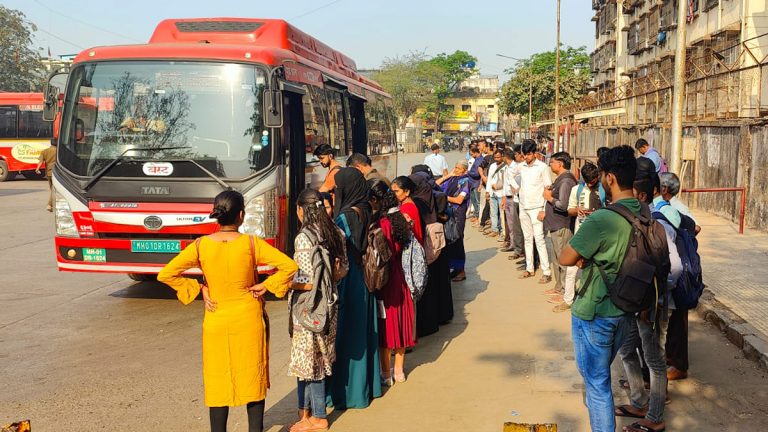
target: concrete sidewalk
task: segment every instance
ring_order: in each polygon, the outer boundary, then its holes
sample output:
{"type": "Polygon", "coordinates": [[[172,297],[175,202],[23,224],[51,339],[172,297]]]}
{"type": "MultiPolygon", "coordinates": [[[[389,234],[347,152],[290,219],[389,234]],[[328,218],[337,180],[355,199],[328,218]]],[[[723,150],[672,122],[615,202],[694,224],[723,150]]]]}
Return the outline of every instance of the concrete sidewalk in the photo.
{"type": "Polygon", "coordinates": [[[729,339],[768,371],[768,296],[766,296],[766,279],[768,279],[768,234],[755,230],[745,229],[745,235],[738,234],[738,226],[723,218],[699,211],[694,213],[703,231],[699,236],[704,280],[710,295],[705,297],[699,312],[726,332],[729,339]]]}
{"type": "MultiPolygon", "coordinates": [[[[504,422],[557,423],[560,431],[589,431],[587,411],[583,403],[583,384],[574,364],[570,332],[570,313],[554,314],[542,293],[548,287],[537,284],[535,279],[518,280],[514,265],[495,249],[500,244],[468,226],[466,237],[468,280],[453,285],[457,317],[437,334],[424,338],[406,360],[407,382],[396,385],[367,409],[331,413],[332,431],[501,431],[504,422]]],[[[762,430],[768,411],[768,378],[714,327],[695,314],[691,314],[690,327],[691,377],[670,384],[671,403],[666,410],[667,430],[723,431],[762,430]]],[[[284,398],[268,409],[266,424],[273,425],[268,431],[276,432],[293,412],[293,390],[290,384],[269,393],[273,402],[283,393],[284,398]]],[[[616,404],[628,403],[627,393],[614,386],[616,404]]],[[[624,377],[620,361],[615,361],[613,369],[613,383],[624,377]]],[[[630,424],[629,419],[618,419],[619,426],[630,424]]]]}

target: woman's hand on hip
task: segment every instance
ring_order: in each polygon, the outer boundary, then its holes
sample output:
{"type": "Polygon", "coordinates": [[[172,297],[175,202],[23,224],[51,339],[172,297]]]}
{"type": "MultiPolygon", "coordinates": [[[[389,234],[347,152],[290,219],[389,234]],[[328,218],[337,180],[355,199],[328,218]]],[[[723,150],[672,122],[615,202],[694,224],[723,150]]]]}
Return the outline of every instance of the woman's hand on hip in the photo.
{"type": "Polygon", "coordinates": [[[259,298],[265,294],[267,290],[268,289],[264,286],[265,285],[260,283],[247,288],[247,290],[251,292],[254,298],[259,298]]]}
{"type": "Polygon", "coordinates": [[[201,285],[201,290],[203,295],[204,303],[206,311],[211,312],[215,312],[217,308],[217,302],[213,301],[210,296],[209,288],[205,285],[201,285]]]}

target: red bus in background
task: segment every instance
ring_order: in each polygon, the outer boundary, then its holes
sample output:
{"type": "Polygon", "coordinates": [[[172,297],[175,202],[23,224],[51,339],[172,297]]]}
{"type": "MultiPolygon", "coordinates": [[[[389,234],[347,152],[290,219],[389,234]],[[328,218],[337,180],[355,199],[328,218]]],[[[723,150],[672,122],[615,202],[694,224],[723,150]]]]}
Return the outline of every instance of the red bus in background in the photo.
{"type": "Polygon", "coordinates": [[[352,151],[369,155],[376,169],[393,178],[397,165],[395,117],[391,99],[378,84],[358,74],[353,60],[280,19],[213,18],[209,19],[172,19],[161,22],[146,45],[96,47],[79,53],[69,71],[66,88],[46,86],[46,118],[59,120],[57,163],[52,174],[55,193],[56,254],[59,270],[68,271],[128,273],[135,280],[151,279],[177,253],[200,236],[214,232],[218,225],[208,217],[214,196],[227,189],[242,191],[246,201],[246,216],[241,232],[260,236],[290,254],[298,224],[294,211],[297,194],[308,185],[318,186],[327,174],[311,153],[320,144],[332,145],[341,164],[352,151]]]}
{"type": "Polygon", "coordinates": [[[0,182],[13,179],[18,173],[29,179],[39,179],[44,176],[34,173],[40,153],[49,146],[52,135],[52,124],[43,120],[43,93],[0,93],[0,182]]]}

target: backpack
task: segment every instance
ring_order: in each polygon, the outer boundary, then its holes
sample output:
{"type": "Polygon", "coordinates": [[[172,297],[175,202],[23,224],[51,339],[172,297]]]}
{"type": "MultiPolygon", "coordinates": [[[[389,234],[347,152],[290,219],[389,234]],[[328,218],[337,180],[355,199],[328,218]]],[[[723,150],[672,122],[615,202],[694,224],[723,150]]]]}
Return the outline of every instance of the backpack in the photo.
{"type": "MultiPolygon", "coordinates": [[[[581,201],[581,195],[587,184],[583,181],[580,181],[578,186],[576,195],[577,199],[577,205],[580,205],[581,201]]],[[[606,194],[602,183],[598,181],[599,189],[599,198],[602,206],[605,206],[606,200],[606,194]]]]}
{"type": "Polygon", "coordinates": [[[579,295],[583,296],[592,279],[594,268],[597,268],[606,286],[611,301],[620,309],[629,313],[637,313],[651,309],[654,321],[658,299],[666,299],[667,289],[667,280],[670,270],[669,252],[664,227],[652,218],[649,206],[641,205],[640,216],[636,216],[631,210],[620,204],[611,204],[604,208],[620,215],[631,225],[631,229],[627,249],[615,281],[610,283],[603,268],[594,263],[579,295]]]}
{"type": "Polygon", "coordinates": [[[425,243],[423,247],[426,255],[426,263],[431,264],[438,259],[442,250],[446,245],[446,239],[444,231],[444,225],[440,222],[436,222],[426,225],[425,239],[425,243]]]}
{"type": "Polygon", "coordinates": [[[387,285],[389,278],[389,263],[393,254],[388,242],[379,224],[375,223],[370,225],[367,236],[367,247],[363,257],[363,272],[364,280],[369,292],[373,293],[380,290],[387,285]]]}
{"type": "Polygon", "coordinates": [[[458,221],[456,220],[455,211],[457,210],[451,209],[448,219],[443,226],[446,245],[450,245],[456,242],[461,238],[461,234],[459,230],[458,221]]]}
{"type": "MultiPolygon", "coordinates": [[[[674,288],[671,292],[676,308],[689,310],[696,308],[705,287],[703,281],[700,255],[698,251],[698,243],[695,236],[695,223],[689,216],[681,214],[681,220],[680,227],[676,229],[676,236],[675,243],[683,268],[674,288]]],[[[655,207],[653,218],[669,222],[665,216],[660,212],[661,208],[671,203],[662,200],[655,207]]]]}
{"type": "MultiPolygon", "coordinates": [[[[313,245],[310,251],[313,272],[312,289],[308,291],[292,291],[289,307],[290,316],[304,328],[314,333],[324,333],[327,329],[332,317],[336,315],[338,298],[337,285],[334,280],[335,266],[327,248],[321,245],[318,236],[310,229],[303,229],[299,232],[307,236],[313,245]]],[[[293,320],[289,320],[289,333],[292,337],[293,320]]]]}
{"type": "Polygon", "coordinates": [[[428,277],[427,263],[425,251],[412,233],[410,240],[403,250],[402,257],[402,265],[406,282],[411,293],[413,301],[416,302],[421,298],[427,285],[428,277]]]}

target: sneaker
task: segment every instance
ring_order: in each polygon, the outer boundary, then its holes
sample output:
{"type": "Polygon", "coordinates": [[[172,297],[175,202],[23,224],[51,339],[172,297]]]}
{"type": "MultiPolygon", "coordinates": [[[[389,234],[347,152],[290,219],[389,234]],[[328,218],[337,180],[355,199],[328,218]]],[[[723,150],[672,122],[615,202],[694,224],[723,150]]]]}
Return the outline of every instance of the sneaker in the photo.
{"type": "Polygon", "coordinates": [[[571,306],[564,302],[559,304],[552,309],[553,312],[558,313],[564,312],[571,309],[571,306]]]}

